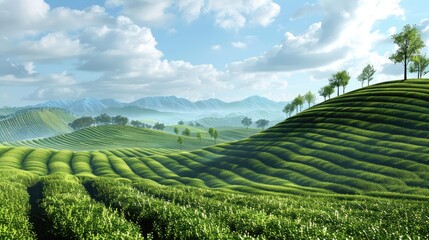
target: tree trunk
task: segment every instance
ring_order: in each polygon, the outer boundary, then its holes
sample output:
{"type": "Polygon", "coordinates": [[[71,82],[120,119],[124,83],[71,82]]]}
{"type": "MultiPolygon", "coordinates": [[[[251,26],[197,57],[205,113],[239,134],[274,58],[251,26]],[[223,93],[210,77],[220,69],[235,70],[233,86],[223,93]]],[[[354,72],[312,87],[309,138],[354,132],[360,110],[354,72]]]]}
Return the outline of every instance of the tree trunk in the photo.
{"type": "Polygon", "coordinates": [[[404,80],[407,80],[407,53],[403,54],[405,55],[404,64],[404,80]]]}
{"type": "Polygon", "coordinates": [[[345,92],[345,86],[343,86],[343,95],[345,92]]]}
{"type": "Polygon", "coordinates": [[[339,96],[339,86],[337,86],[337,96],[339,96]]]}

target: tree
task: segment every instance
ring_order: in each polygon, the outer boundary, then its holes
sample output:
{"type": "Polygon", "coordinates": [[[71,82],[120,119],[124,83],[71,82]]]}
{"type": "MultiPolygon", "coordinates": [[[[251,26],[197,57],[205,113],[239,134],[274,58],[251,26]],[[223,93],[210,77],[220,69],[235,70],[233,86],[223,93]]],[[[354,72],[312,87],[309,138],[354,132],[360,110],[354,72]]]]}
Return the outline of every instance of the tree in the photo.
{"type": "Polygon", "coordinates": [[[184,123],[181,119],[178,123],[178,125],[184,125],[184,123]]]}
{"type": "Polygon", "coordinates": [[[163,129],[164,131],[165,125],[162,123],[157,122],[153,127],[153,129],[160,130],[162,131],[163,129]]]}
{"type": "Polygon", "coordinates": [[[201,144],[202,137],[202,133],[200,132],[197,133],[197,138],[201,144]]]}
{"type": "Polygon", "coordinates": [[[101,115],[95,117],[94,119],[96,124],[99,125],[105,125],[110,124],[112,119],[111,118],[108,114],[104,113],[103,114],[99,114],[101,115]]]}
{"type": "Polygon", "coordinates": [[[191,132],[187,127],[183,132],[182,130],[182,135],[189,136],[190,136],[191,132]]]}
{"type": "Polygon", "coordinates": [[[368,87],[371,80],[372,82],[373,78],[373,74],[374,75],[376,71],[372,65],[370,64],[368,64],[362,71],[362,72],[358,77],[358,82],[359,80],[362,84],[362,88],[365,81],[367,81],[368,85],[367,83],[368,87]]]}
{"type": "Polygon", "coordinates": [[[260,119],[255,122],[255,123],[257,127],[257,128],[261,128],[263,130],[269,123],[269,121],[265,119],[260,119]]]}
{"type": "Polygon", "coordinates": [[[217,130],[215,128],[213,134],[214,141],[216,144],[216,141],[219,136],[219,134],[217,130]]]}
{"type": "Polygon", "coordinates": [[[84,116],[82,117],[81,117],[68,124],[73,130],[77,130],[88,127],[92,126],[95,122],[95,121],[92,117],[88,117],[84,116]]]}
{"type": "Polygon", "coordinates": [[[305,98],[299,94],[292,102],[292,103],[296,108],[298,113],[298,108],[300,112],[301,110],[302,112],[302,108],[304,104],[305,98]]]}
{"type": "Polygon", "coordinates": [[[404,67],[404,80],[407,80],[407,73],[408,67],[407,69],[409,63],[412,59],[412,57],[419,54],[421,49],[425,47],[425,45],[422,39],[421,33],[418,28],[414,24],[414,27],[408,24],[403,27],[402,32],[392,35],[392,40],[393,38],[394,43],[398,48],[395,53],[390,56],[389,58],[394,64],[398,63],[402,63],[404,67]]]}
{"type": "Polygon", "coordinates": [[[417,74],[417,78],[419,79],[421,78],[429,72],[425,70],[429,65],[429,58],[426,57],[426,54],[423,55],[419,55],[413,56],[411,60],[413,62],[410,64],[409,71],[412,73],[416,72],[417,74]]]}
{"type": "Polygon", "coordinates": [[[211,138],[213,138],[214,132],[215,129],[213,128],[209,128],[209,133],[211,138]]]}
{"type": "Polygon", "coordinates": [[[128,122],[129,121],[128,118],[120,115],[118,115],[114,117],[113,116],[112,120],[114,124],[119,125],[126,125],[128,122]]]}
{"type": "Polygon", "coordinates": [[[179,136],[177,139],[178,144],[180,145],[180,149],[182,149],[182,146],[184,142],[184,140],[179,136]]]}
{"type": "Polygon", "coordinates": [[[290,117],[291,115],[295,110],[295,105],[291,104],[293,103],[290,103],[286,104],[283,110],[284,113],[290,117]]]}
{"type": "Polygon", "coordinates": [[[247,130],[248,128],[252,123],[252,119],[247,117],[244,117],[241,122],[246,128],[247,130]]]}
{"type": "Polygon", "coordinates": [[[332,76],[329,80],[330,85],[337,88],[337,96],[339,96],[339,88],[342,87],[343,87],[343,93],[345,92],[345,88],[348,84],[350,79],[350,76],[348,72],[344,70],[342,70],[332,75],[332,76]]]}
{"type": "Polygon", "coordinates": [[[328,85],[325,86],[321,88],[318,92],[320,96],[324,97],[324,101],[326,101],[326,99],[328,96],[330,100],[330,95],[334,93],[334,88],[333,86],[328,84],[328,85]]]}
{"type": "Polygon", "coordinates": [[[310,108],[311,104],[314,104],[316,100],[316,98],[315,94],[314,94],[310,91],[308,91],[304,96],[305,101],[308,103],[308,108],[310,108]]]}
{"type": "Polygon", "coordinates": [[[139,122],[141,121],[135,120],[133,120],[130,122],[132,126],[137,127],[142,127],[143,123],[139,122]]]}
{"type": "Polygon", "coordinates": [[[174,128],[174,132],[177,136],[179,132],[179,129],[176,127],[174,128]]]}

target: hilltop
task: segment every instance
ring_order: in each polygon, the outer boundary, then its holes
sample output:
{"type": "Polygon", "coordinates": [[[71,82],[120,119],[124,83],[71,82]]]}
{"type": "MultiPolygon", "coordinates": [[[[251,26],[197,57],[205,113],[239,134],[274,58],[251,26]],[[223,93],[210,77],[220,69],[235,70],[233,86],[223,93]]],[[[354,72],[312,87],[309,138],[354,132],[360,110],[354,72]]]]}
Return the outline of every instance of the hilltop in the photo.
{"type": "Polygon", "coordinates": [[[9,142],[18,141],[26,139],[49,137],[61,134],[72,132],[72,130],[68,125],[68,123],[72,122],[76,117],[70,113],[64,110],[55,108],[30,108],[21,110],[6,116],[0,119],[0,142],[9,142]]]}

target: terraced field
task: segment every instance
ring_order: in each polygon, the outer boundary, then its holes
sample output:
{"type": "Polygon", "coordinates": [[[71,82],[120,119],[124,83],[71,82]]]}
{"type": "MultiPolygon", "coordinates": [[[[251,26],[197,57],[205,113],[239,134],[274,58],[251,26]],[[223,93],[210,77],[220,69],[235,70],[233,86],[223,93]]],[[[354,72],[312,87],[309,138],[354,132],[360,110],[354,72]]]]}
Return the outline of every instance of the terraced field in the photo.
{"type": "MultiPolygon", "coordinates": [[[[150,144],[113,150],[78,151],[9,146],[0,147],[0,180],[18,183],[16,195],[6,187],[9,183],[0,184],[6,194],[0,200],[14,206],[23,206],[8,212],[0,205],[0,211],[17,216],[14,222],[0,222],[0,238],[17,226],[28,226],[25,235],[30,239],[44,235],[33,229],[46,229],[52,237],[95,238],[109,235],[134,239],[148,238],[163,239],[183,238],[226,239],[254,238],[265,239],[307,239],[311,238],[344,239],[426,239],[429,234],[429,124],[429,80],[407,80],[378,84],[345,94],[315,106],[267,130],[240,141],[220,144],[192,151],[174,151],[170,149],[152,148],[150,144]],[[122,224],[120,229],[103,225],[100,216],[110,219],[113,225],[122,224]],[[37,218],[45,219],[43,228],[31,228],[37,218]],[[70,203],[70,215],[66,214],[64,202],[70,203]],[[84,221],[96,223],[87,227],[77,224],[84,221]],[[85,212],[99,212],[85,216],[85,212]],[[73,190],[69,195],[64,189],[73,190]]],[[[109,145],[114,145],[114,140],[107,140],[109,145]]]]}
{"type": "MultiPolygon", "coordinates": [[[[184,143],[181,147],[177,142],[177,135],[161,131],[149,129],[138,128],[127,126],[107,125],[109,126],[101,126],[86,128],[70,133],[48,138],[29,140],[17,141],[19,142],[2,143],[6,146],[26,146],[36,148],[47,148],[61,150],[85,151],[127,148],[160,148],[176,150],[193,150],[208,146],[213,145],[214,141],[210,137],[206,129],[201,128],[193,128],[190,137],[179,135],[184,139],[184,143]],[[202,138],[200,142],[196,136],[197,132],[202,132],[202,138]]],[[[224,128],[219,130],[219,138],[217,142],[235,141],[249,136],[259,131],[252,129],[244,129],[224,128]]],[[[183,131],[187,127],[181,126],[179,129],[183,131]]]]}
{"type": "Polygon", "coordinates": [[[0,142],[12,142],[27,139],[48,137],[71,132],[73,131],[68,125],[68,123],[72,122],[76,117],[69,113],[61,109],[41,108],[36,108],[32,109],[21,110],[15,113],[0,119],[0,142]]]}

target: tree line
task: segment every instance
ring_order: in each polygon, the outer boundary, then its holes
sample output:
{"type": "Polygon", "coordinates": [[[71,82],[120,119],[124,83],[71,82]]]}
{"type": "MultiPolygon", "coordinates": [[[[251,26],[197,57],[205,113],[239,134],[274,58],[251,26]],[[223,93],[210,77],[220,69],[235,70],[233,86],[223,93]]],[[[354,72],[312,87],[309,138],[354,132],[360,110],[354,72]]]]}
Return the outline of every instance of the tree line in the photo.
{"type": "Polygon", "coordinates": [[[93,126],[112,125],[128,125],[129,122],[133,127],[144,128],[159,130],[164,130],[165,126],[163,123],[158,122],[153,125],[146,124],[137,120],[132,120],[130,123],[128,118],[124,116],[120,115],[115,116],[111,116],[105,113],[104,113],[94,117],[88,116],[84,116],[76,119],[72,122],[68,124],[73,130],[77,130],[93,126]]]}

